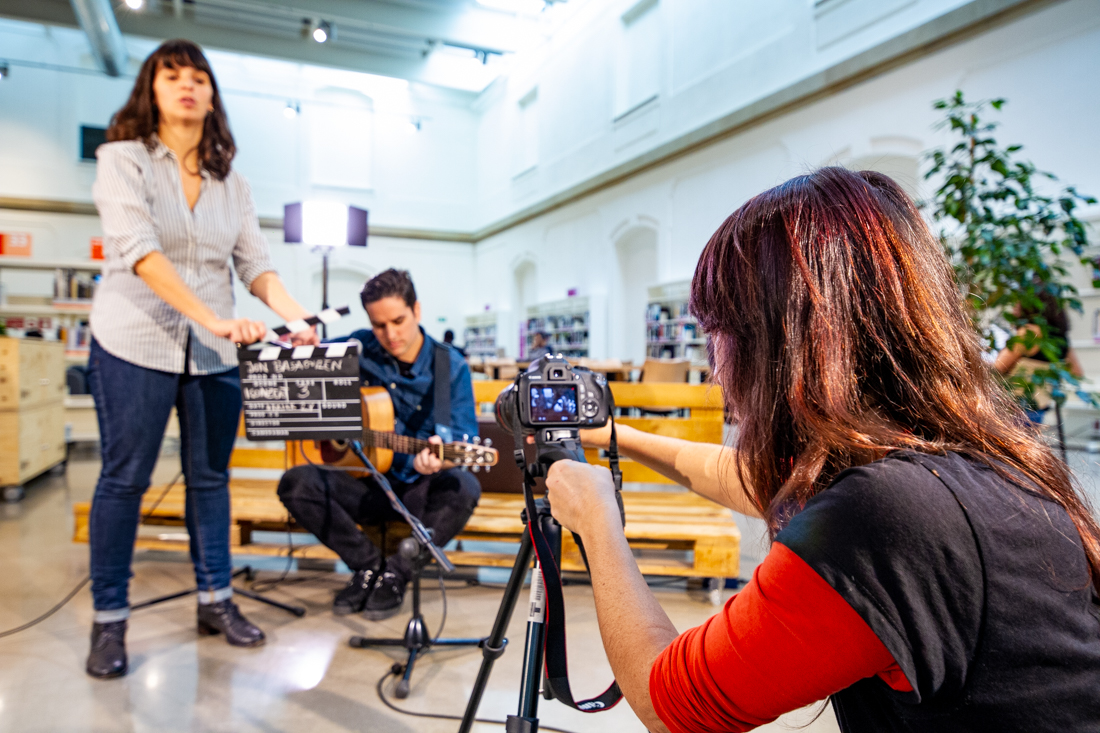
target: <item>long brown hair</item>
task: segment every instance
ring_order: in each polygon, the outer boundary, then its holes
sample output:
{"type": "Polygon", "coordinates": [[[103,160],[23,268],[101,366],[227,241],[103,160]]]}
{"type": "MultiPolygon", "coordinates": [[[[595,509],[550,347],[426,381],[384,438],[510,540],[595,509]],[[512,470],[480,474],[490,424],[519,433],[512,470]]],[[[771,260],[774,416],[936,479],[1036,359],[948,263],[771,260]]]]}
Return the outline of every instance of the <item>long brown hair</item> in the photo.
{"type": "Polygon", "coordinates": [[[773,537],[789,517],[845,469],[873,461],[898,448],[940,454],[951,450],[988,464],[1006,478],[1063,506],[1076,525],[1089,561],[1093,585],[1100,591],[1100,530],[1083,497],[1075,489],[1067,466],[1027,427],[1023,413],[983,361],[978,335],[972,326],[946,256],[907,195],[888,176],[833,167],[795,178],[753,198],[732,214],[710,239],[696,267],[690,307],[711,337],[711,359],[730,414],[738,424],[736,464],[750,498],[768,522],[773,537]]]}
{"type": "Polygon", "coordinates": [[[153,146],[153,135],[158,131],[159,117],[153,86],[157,72],[162,68],[176,69],[189,66],[208,75],[213,93],[212,101],[213,111],[206,116],[198,152],[200,165],[220,182],[228,176],[236,149],[216,81],[209,63],[199,46],[187,39],[167,40],[144,61],[127,102],[112,118],[107,133],[108,141],[140,140],[151,150],[153,146]]]}

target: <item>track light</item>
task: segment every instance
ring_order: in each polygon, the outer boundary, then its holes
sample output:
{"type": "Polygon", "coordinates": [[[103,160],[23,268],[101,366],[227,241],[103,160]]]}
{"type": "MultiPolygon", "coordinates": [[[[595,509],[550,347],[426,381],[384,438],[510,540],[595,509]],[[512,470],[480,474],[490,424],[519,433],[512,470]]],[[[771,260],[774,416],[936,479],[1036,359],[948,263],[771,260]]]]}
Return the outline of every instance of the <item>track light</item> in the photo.
{"type": "Polygon", "coordinates": [[[5,62],[0,64],[0,80],[6,79],[10,73],[9,65],[5,62]]]}
{"type": "Polygon", "coordinates": [[[142,9],[145,4],[144,0],[125,0],[125,5],[131,10],[138,10],[142,9]]]}
{"type": "Polygon", "coordinates": [[[288,119],[295,119],[300,113],[300,107],[298,102],[294,101],[288,101],[283,111],[283,115],[288,119]]]}
{"type": "Polygon", "coordinates": [[[411,133],[415,133],[420,131],[422,127],[422,119],[418,117],[411,117],[408,122],[408,126],[407,130],[411,133]]]}
{"type": "Polygon", "coordinates": [[[313,31],[312,36],[317,43],[325,43],[333,36],[331,23],[322,20],[313,31]]]}

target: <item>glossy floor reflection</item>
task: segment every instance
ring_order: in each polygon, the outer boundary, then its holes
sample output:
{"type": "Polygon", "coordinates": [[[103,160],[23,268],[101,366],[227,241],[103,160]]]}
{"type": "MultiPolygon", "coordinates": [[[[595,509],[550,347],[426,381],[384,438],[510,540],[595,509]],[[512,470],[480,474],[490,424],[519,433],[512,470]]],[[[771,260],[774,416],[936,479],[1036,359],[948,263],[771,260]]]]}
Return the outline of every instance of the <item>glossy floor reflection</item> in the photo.
{"type": "MultiPolygon", "coordinates": [[[[334,618],[330,610],[332,594],[342,585],[347,575],[302,571],[291,576],[299,581],[270,591],[272,598],[305,606],[309,610],[303,619],[238,596],[242,611],[268,633],[268,644],[253,650],[232,649],[219,637],[199,638],[195,631],[195,599],[187,597],[133,614],[128,639],[132,672],[120,680],[95,681],[83,673],[93,609],[86,588],[52,618],[20,634],[0,639],[0,731],[53,732],[235,731],[256,733],[354,731],[385,733],[456,731],[459,723],[404,716],[385,707],[376,695],[376,683],[404,653],[353,649],[346,644],[350,635],[393,637],[402,634],[407,616],[376,624],[357,617],[334,618]]],[[[62,471],[33,482],[21,504],[0,505],[0,629],[10,629],[40,614],[63,597],[87,571],[87,546],[71,544],[71,503],[89,499],[99,467],[94,460],[73,460],[62,471]]],[[[418,662],[409,699],[398,703],[409,710],[461,715],[482,658],[476,649],[435,650],[418,662]]],[[[601,647],[590,589],[584,585],[566,587],[571,670],[575,691],[595,695],[611,678],[601,647]]],[[[448,583],[446,636],[480,636],[488,633],[501,596],[501,588],[448,583]]],[[[517,612],[510,629],[511,646],[496,665],[479,714],[501,720],[516,708],[525,618],[517,612]]],[[[131,596],[134,602],[193,585],[190,563],[183,555],[143,552],[138,554],[131,596]]],[[[644,731],[626,704],[606,713],[587,715],[545,701],[539,711],[542,724],[572,731],[644,731]]],[[[684,590],[658,590],[661,601],[680,630],[697,625],[714,612],[713,607],[688,597],[684,590]]],[[[1070,460],[1086,488],[1095,498],[1098,470],[1096,458],[1077,452],[1070,460]]],[[[434,582],[425,582],[424,612],[433,633],[442,614],[440,593],[434,582]]],[[[784,731],[814,718],[813,707],[760,730],[784,731]]],[[[838,731],[831,709],[801,731],[820,733],[838,731]]],[[[167,482],[178,470],[178,460],[165,456],[158,465],[155,482],[167,482]]],[[[476,725],[476,731],[503,731],[502,725],[476,725]]],[[[264,570],[261,579],[277,578],[278,570],[264,570]]]]}

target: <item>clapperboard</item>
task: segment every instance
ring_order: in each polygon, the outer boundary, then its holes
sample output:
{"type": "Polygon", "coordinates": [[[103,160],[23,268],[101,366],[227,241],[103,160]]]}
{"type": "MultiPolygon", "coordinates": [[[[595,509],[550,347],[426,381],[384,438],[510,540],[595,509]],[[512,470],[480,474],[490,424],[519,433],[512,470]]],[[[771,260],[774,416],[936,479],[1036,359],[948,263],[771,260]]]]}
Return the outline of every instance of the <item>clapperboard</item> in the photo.
{"type": "Polygon", "coordinates": [[[286,348],[278,345],[265,345],[259,349],[243,347],[238,351],[246,435],[249,440],[323,440],[360,439],[362,435],[362,410],[359,385],[359,342],[352,342],[286,348]]]}

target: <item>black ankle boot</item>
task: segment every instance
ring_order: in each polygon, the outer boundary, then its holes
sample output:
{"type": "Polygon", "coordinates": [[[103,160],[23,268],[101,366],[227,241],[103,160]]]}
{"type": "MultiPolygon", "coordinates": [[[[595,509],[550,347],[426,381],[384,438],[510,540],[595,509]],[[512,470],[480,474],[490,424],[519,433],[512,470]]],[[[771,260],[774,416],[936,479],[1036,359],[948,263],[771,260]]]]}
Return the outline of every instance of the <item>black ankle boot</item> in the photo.
{"type": "Polygon", "coordinates": [[[202,635],[213,635],[224,632],[227,641],[230,645],[242,647],[254,647],[264,643],[265,635],[261,630],[246,619],[232,600],[228,599],[211,604],[198,604],[198,632],[202,635]]]}
{"type": "Polygon", "coordinates": [[[129,671],[124,639],[128,621],[124,619],[120,621],[101,624],[94,622],[91,635],[91,647],[85,668],[89,675],[101,679],[117,678],[124,675],[129,671]]]}
{"type": "Polygon", "coordinates": [[[387,619],[395,615],[399,612],[403,602],[407,581],[403,576],[387,570],[380,577],[367,600],[363,616],[369,620],[379,621],[387,619]]]}
{"type": "Polygon", "coordinates": [[[366,603],[377,574],[375,569],[356,570],[344,588],[335,596],[333,604],[333,614],[338,615],[346,615],[362,611],[366,603]]]}

